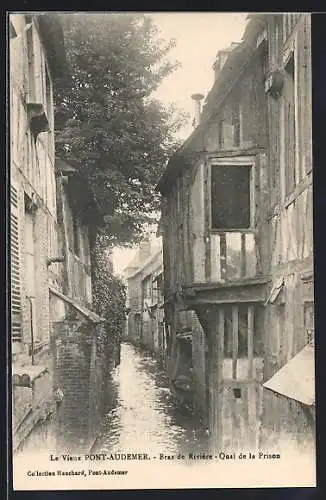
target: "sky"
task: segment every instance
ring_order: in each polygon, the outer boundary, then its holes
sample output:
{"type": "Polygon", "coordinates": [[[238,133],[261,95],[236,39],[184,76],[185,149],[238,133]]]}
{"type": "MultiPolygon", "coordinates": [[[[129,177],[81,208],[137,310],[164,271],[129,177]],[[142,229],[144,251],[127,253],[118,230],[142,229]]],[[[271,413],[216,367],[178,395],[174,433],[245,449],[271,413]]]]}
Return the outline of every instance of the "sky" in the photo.
{"type": "MultiPolygon", "coordinates": [[[[179,132],[178,136],[185,139],[189,136],[193,129],[191,124],[194,116],[194,103],[191,98],[192,93],[202,93],[205,97],[214,82],[214,73],[212,67],[218,51],[227,47],[233,42],[240,42],[245,28],[247,13],[217,13],[213,12],[207,13],[196,12],[178,13],[148,13],[152,17],[159,31],[158,36],[163,39],[167,40],[174,38],[177,44],[170,52],[168,58],[172,61],[179,61],[180,67],[165,79],[157,91],[155,96],[166,104],[173,102],[181,109],[190,114],[189,123],[179,132]]],[[[115,273],[121,275],[122,271],[132,259],[137,249],[123,249],[115,248],[113,252],[113,264],[115,273]]]]}

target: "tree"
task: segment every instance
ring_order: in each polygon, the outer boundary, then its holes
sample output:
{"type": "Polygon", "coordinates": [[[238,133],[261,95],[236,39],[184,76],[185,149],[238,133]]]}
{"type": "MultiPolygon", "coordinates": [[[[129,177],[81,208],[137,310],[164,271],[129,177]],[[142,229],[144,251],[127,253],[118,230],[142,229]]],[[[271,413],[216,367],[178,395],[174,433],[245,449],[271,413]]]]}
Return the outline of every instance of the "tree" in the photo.
{"type": "Polygon", "coordinates": [[[174,42],[165,43],[158,39],[157,30],[147,15],[113,14],[75,14],[61,14],[68,62],[71,69],[70,77],[57,83],[55,95],[55,117],[60,129],[56,131],[56,142],[57,154],[81,170],[104,217],[104,224],[97,223],[95,230],[108,235],[109,245],[131,245],[142,237],[144,224],[150,222],[152,214],[158,209],[158,196],[155,192],[155,186],[169,157],[178,145],[173,136],[184,122],[186,116],[179,113],[173,105],[165,107],[151,96],[161,82],[176,66],[165,59],[174,42]]]}

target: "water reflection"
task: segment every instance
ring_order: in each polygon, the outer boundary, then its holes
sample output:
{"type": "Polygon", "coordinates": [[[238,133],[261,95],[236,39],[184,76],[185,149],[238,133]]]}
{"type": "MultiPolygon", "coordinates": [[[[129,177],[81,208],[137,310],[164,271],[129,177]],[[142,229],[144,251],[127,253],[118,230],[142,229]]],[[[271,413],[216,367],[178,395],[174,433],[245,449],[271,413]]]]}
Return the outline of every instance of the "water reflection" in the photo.
{"type": "Polygon", "coordinates": [[[207,444],[206,439],[196,420],[184,410],[177,406],[169,391],[167,378],[155,359],[131,345],[123,343],[121,349],[121,363],[108,381],[107,391],[108,395],[106,413],[101,433],[93,448],[93,452],[124,452],[128,451],[153,454],[151,455],[162,453],[169,454],[186,453],[190,451],[205,452],[207,444]]]}

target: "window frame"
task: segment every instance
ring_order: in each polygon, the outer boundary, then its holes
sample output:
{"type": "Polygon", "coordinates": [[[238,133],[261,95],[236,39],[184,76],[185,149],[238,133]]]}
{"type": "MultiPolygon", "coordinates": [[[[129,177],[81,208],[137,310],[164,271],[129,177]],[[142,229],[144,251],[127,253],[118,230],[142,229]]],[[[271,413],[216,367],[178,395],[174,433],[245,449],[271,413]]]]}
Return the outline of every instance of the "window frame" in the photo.
{"type": "Polygon", "coordinates": [[[215,233],[242,232],[246,233],[250,232],[254,232],[255,218],[255,189],[256,167],[255,156],[238,156],[236,157],[211,157],[209,161],[208,190],[208,195],[209,229],[210,233],[215,233]],[[248,228],[239,227],[237,228],[219,228],[217,229],[212,226],[212,195],[211,191],[212,177],[212,166],[222,166],[229,167],[238,166],[250,167],[249,196],[250,224],[248,228]]]}

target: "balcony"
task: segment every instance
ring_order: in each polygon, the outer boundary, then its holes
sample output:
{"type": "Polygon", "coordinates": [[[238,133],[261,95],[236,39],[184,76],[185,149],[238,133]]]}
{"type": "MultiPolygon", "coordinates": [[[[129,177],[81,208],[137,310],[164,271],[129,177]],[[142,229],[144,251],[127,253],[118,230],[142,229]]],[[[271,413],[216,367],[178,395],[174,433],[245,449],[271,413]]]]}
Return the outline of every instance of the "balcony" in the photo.
{"type": "Polygon", "coordinates": [[[201,259],[200,263],[202,267],[201,271],[192,283],[187,283],[182,286],[183,297],[188,307],[192,307],[196,305],[214,303],[212,304],[265,302],[267,298],[267,289],[268,277],[261,274],[259,246],[255,230],[250,229],[239,231],[211,231],[206,241],[206,259],[201,259]]]}
{"type": "Polygon", "coordinates": [[[231,280],[235,280],[251,278],[255,277],[257,273],[257,249],[256,236],[253,230],[245,231],[211,232],[209,237],[210,249],[210,266],[209,281],[214,282],[223,282],[231,280]]]}

